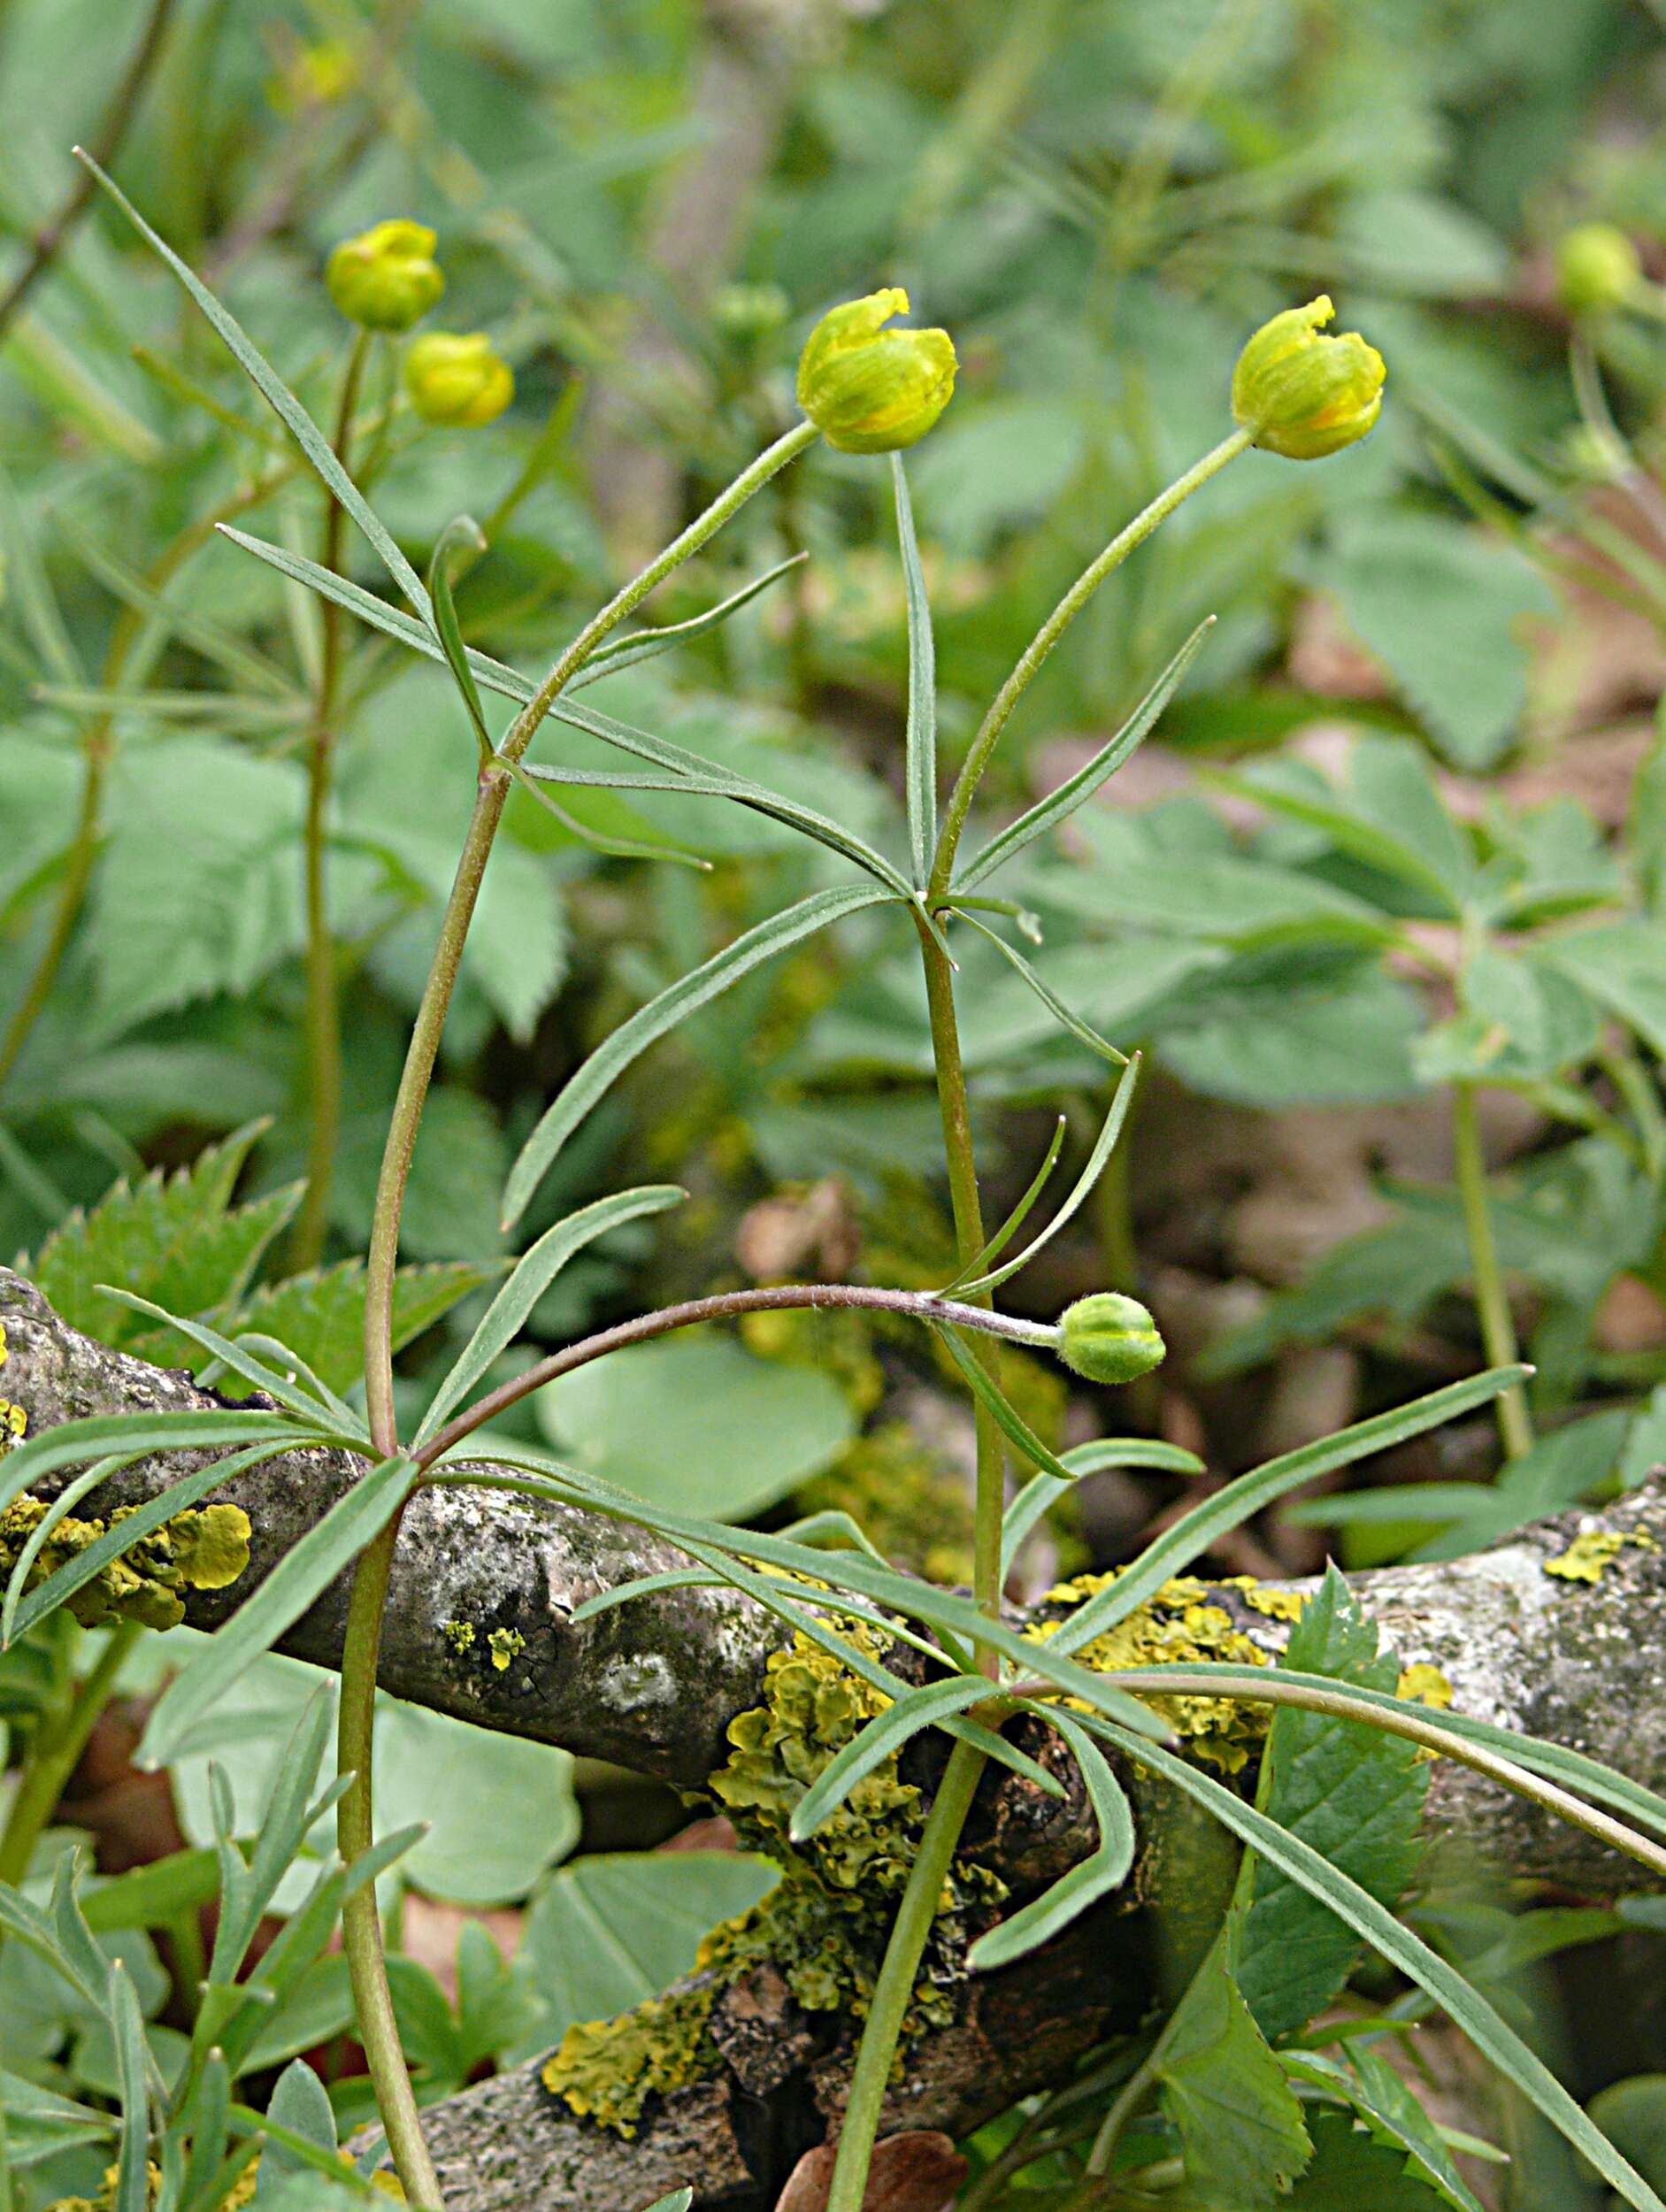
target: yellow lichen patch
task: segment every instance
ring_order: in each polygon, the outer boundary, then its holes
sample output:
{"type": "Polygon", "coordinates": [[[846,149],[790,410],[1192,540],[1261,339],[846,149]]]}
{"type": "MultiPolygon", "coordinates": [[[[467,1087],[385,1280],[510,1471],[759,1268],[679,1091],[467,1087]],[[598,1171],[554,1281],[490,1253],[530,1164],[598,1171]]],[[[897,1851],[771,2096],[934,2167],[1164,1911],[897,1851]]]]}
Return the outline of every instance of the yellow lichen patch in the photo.
{"type": "Polygon", "coordinates": [[[501,1628],[489,1632],[487,1641],[491,1656],[491,1665],[498,1672],[507,1671],[513,1661],[526,1647],[525,1638],[515,1629],[501,1628]]]}
{"type": "MultiPolygon", "coordinates": [[[[123,1555],[111,1560],[67,1600],[68,1610],[86,1626],[121,1618],[159,1628],[173,1627],[184,1618],[187,1589],[219,1589],[234,1582],[248,1567],[250,1523],[242,1509],[230,1503],[187,1509],[138,1540],[123,1555]]],[[[132,1516],[133,1509],[121,1508],[105,1520],[66,1517],[56,1525],[31,1566],[27,1586],[34,1588],[132,1516]]],[[[0,1512],[0,1571],[12,1567],[49,1509],[42,1501],[26,1494],[0,1512]]]]}
{"type": "MultiPolygon", "coordinates": [[[[0,1396],[0,1456],[27,1432],[27,1417],[25,1409],[0,1396]]],[[[4,1321],[0,1323],[0,1366],[4,1366],[10,1356],[4,1321]]]]}
{"type": "MultiPolygon", "coordinates": [[[[1176,1578],[1164,1584],[1147,1604],[1072,1655],[1079,1663],[1098,1672],[1121,1672],[1153,1665],[1211,1661],[1257,1666],[1271,1663],[1267,1656],[1233,1622],[1224,1608],[1209,1602],[1210,1586],[1194,1578],[1176,1578]]],[[[1153,1696],[1147,1701],[1186,1743],[1191,1755],[1230,1774],[1240,1771],[1264,1740],[1270,1723],[1266,1709],[1203,1696],[1153,1696]]],[[[1075,1606],[1116,1580],[1115,1571],[1079,1577],[1048,1592],[1048,1602],[1075,1606]]],[[[1036,1622],[1024,1632],[1030,1640],[1046,1641],[1058,1630],[1059,1621],[1036,1622]]]]}
{"type": "Polygon", "coordinates": [[[1453,1685],[1438,1668],[1425,1663],[1419,1663],[1403,1671],[1397,1678],[1396,1695],[1401,1700],[1417,1702],[1433,1709],[1445,1710],[1452,1705],[1455,1694],[1453,1685]]]}
{"type": "Polygon", "coordinates": [[[1221,1586],[1237,1591],[1248,1609],[1265,1617],[1294,1625],[1300,1618],[1305,1601],[1300,1593],[1259,1583],[1252,1576],[1228,1578],[1221,1586]]]}
{"type": "MultiPolygon", "coordinates": [[[[92,2200],[79,2197],[56,2200],[46,2208],[44,2212],[111,2212],[116,2201],[119,2170],[113,2165],[105,2170],[98,2196],[92,2200]]],[[[219,2208],[219,2212],[238,2212],[253,2200],[257,2184],[257,2162],[236,2181],[219,2208]]],[[[153,2162],[147,2166],[147,2203],[154,2207],[161,2187],[160,2170],[153,2162]]]]}
{"type": "MultiPolygon", "coordinates": [[[[742,1847],[764,1852],[784,1868],[783,1880],[755,1908],[710,1932],[697,1955],[701,1982],[615,2020],[572,2029],[544,2070],[543,2081],[574,2110],[622,2133],[631,2134],[648,2095],[680,2086],[719,2062],[705,2027],[719,1993],[765,1962],[781,1976],[802,2008],[860,2019],[868,2009],[897,1894],[906,1883],[924,1817],[920,1790],[900,1778],[894,1754],[856,1786],[811,1839],[795,1845],[789,1835],[793,1811],[835,1755],[892,1700],[802,1633],[767,1663],[765,1704],[737,1716],[727,1729],[731,1756],[707,1786],[733,1819],[742,1847]]],[[[902,2043],[956,2017],[952,1922],[971,1905],[994,1906],[1006,1895],[1004,1886],[984,1868],[956,1863],[944,1884],[933,1932],[902,2024],[902,2043]]],[[[884,1659],[887,1641],[863,1624],[844,1624],[839,1632],[869,1658],[884,1659]]]]}
{"type": "Polygon", "coordinates": [[[465,1655],[472,1647],[475,1640],[475,1632],[472,1624],[463,1621],[449,1619],[441,1624],[441,1632],[446,1640],[452,1649],[460,1655],[465,1655]]]}
{"type": "MultiPolygon", "coordinates": [[[[708,1786],[726,1809],[747,1821],[759,1847],[790,1862],[802,1854],[830,1889],[894,1893],[905,1884],[911,1852],[905,1832],[919,1811],[919,1792],[898,1779],[894,1755],[856,1785],[839,1810],[806,1845],[793,1847],[788,1833],[793,1812],[810,1786],[863,1725],[887,1709],[892,1701],[800,1632],[790,1648],[772,1653],[767,1663],[766,1704],[737,1716],[726,1731],[732,1755],[708,1786]]],[[[854,1624],[841,1632],[865,1657],[879,1658],[881,1648],[871,1631],[854,1624]]]]}
{"type": "Polygon", "coordinates": [[[1626,1537],[1616,1532],[1589,1528],[1579,1532],[1566,1552],[1544,1563],[1545,1573],[1566,1580],[1596,1585],[1626,1543],[1626,1537]]]}
{"type": "Polygon", "coordinates": [[[574,2024],[541,2071],[542,2083],[577,2113],[629,2139],[636,2135],[638,2120],[649,2096],[679,2088],[713,2068],[718,2055],[706,2029],[717,1993],[714,1984],[656,1997],[614,2020],[574,2024]]]}

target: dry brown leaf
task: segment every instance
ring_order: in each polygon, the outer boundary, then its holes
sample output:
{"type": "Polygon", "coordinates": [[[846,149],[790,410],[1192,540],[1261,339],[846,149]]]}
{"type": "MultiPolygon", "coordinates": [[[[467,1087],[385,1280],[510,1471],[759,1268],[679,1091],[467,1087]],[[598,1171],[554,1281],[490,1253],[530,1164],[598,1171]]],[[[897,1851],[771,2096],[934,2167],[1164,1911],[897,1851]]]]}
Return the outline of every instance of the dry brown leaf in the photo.
{"type": "MultiPolygon", "coordinates": [[[[968,2165],[947,2134],[930,2131],[908,2131],[884,2139],[874,2146],[862,2212],[943,2212],[966,2177],[968,2165]]],[[[825,2212],[838,2147],[825,2142],[802,2156],[777,2201],[776,2212],[825,2212]]]]}

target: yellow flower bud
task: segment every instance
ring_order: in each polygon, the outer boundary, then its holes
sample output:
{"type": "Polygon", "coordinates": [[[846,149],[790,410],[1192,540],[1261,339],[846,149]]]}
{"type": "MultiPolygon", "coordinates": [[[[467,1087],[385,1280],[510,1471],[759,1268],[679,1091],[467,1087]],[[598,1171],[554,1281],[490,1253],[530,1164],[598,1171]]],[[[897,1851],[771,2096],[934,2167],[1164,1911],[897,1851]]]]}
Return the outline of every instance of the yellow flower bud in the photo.
{"type": "Polygon", "coordinates": [[[405,358],[404,379],[410,398],[418,413],[431,423],[457,426],[480,426],[495,420],[511,403],[514,392],[513,374],[483,333],[463,334],[435,332],[414,340],[405,358]]]}
{"type": "Polygon", "coordinates": [[[1334,317],[1331,298],[1322,296],[1307,305],[1278,314],[1252,336],[1240,355],[1232,382],[1232,410],[1239,426],[1253,431],[1255,445],[1293,459],[1310,459],[1327,456],[1364,437],[1378,420],[1386,372],[1381,355],[1356,333],[1322,336],[1320,327],[1334,317]]]}
{"type": "Polygon", "coordinates": [[[335,246],[329,257],[326,273],[327,288],[337,308],[349,319],[368,329],[395,331],[406,330],[437,303],[444,289],[444,278],[434,257],[436,235],[432,229],[406,219],[386,221],[335,246]]]}
{"type": "Polygon", "coordinates": [[[861,453],[893,451],[913,444],[933,426],[952,397],[956,365],[955,349],[947,332],[938,328],[885,330],[891,317],[909,312],[908,295],[902,288],[891,287],[831,310],[814,328],[801,357],[796,386],[798,404],[832,446],[840,450],[861,453]]]}
{"type": "Polygon", "coordinates": [[[1556,248],[1556,276],[1558,297],[1571,315],[1608,312],[1622,307],[1634,295],[1643,274],[1636,247],[1624,232],[1607,223],[1593,222],[1572,228],[1561,238],[1556,248]]]}
{"type": "Polygon", "coordinates": [[[1148,1310],[1126,1294],[1108,1292],[1090,1294],[1072,1303],[1061,1317],[1058,1355],[1066,1365],[1086,1379],[1102,1384],[1125,1384],[1155,1369],[1165,1358],[1166,1348],[1148,1310]]]}

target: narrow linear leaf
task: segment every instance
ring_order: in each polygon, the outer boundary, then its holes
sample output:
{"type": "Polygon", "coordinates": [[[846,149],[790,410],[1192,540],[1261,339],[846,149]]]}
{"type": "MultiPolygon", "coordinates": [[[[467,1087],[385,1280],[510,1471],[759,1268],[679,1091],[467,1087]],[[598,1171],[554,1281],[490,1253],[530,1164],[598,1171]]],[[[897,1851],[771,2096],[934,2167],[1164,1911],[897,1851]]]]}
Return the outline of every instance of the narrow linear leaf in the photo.
{"type": "Polygon", "coordinates": [[[231,315],[151,227],[96,161],[78,146],[75,155],[186,289],[257,389],[284,423],[319,477],[367,538],[426,626],[433,619],[426,592],[413,568],[342,466],[325,435],[231,315]]]}
{"type": "Polygon", "coordinates": [[[1465,2035],[1638,2212],[1666,2212],[1662,2199],[1600,2132],[1575,2101],[1481,1993],[1356,1883],[1328,1864],[1321,1855],[1194,1766],[1110,1722],[1094,1720],[1094,1730],[1129,1757],[1164,1778],[1213,1813],[1222,1824],[1317,1898],[1436,2001],[1465,2035]]]}
{"type": "Polygon", "coordinates": [[[290,1445],[305,1440],[310,1432],[287,1414],[208,1410],[171,1414],[96,1416],[62,1423],[23,1441],[6,1455],[0,1473],[0,1511],[38,1479],[64,1467],[88,1463],[111,1453],[135,1456],[162,1451],[211,1449],[216,1447],[269,1443],[290,1445]]]}
{"type": "Polygon", "coordinates": [[[1069,1715],[1049,1707],[1044,1716],[1069,1745],[1078,1763],[1099,1828],[1099,1847],[1040,1895],[978,1939],[966,1955],[971,1971],[994,1971],[1047,1943],[1082,1912],[1124,1882],[1132,1864],[1136,1838],[1132,1810],[1125,1794],[1105,1758],[1086,1731],[1069,1715]]]}
{"type": "Polygon", "coordinates": [[[941,1295],[956,1294],[966,1282],[999,1256],[1028,1217],[1050,1177],[1063,1147],[1068,1119],[1063,1113],[1057,1118],[1054,1133],[1037,1172],[1006,1219],[954,1281],[945,1286],[941,1295]]]}
{"type": "Polygon", "coordinates": [[[1117,1066],[1126,1066],[1131,1057],[1098,1033],[1060,999],[1025,956],[1006,942],[998,933],[978,920],[972,912],[956,907],[960,918],[994,945],[1019,975],[1030,989],[1065,1030],[1094,1054],[1117,1066]]]}
{"type": "Polygon", "coordinates": [[[699,1008],[710,1002],[764,961],[840,919],[888,900],[891,895],[878,887],[864,885],[818,892],[755,926],[621,1024],[572,1077],[534,1129],[512,1170],[504,1193],[503,1226],[509,1229],[518,1218],[566,1140],[619,1075],[652,1044],[699,1008]]]}
{"type": "Polygon", "coordinates": [[[148,2212],[149,2106],[146,2080],[146,2053],[143,2022],[133,1982],[119,1962],[109,1969],[109,2012],[114,2031],[119,2087],[122,2117],[112,2212],[148,2212]]]}
{"type": "MultiPolygon", "coordinates": [[[[217,525],[219,534],[271,566],[290,580],[309,588],[429,659],[442,664],[447,661],[444,647],[426,626],[357,583],[288,549],[261,539],[227,524],[217,525]]],[[[467,664],[480,684],[521,704],[529,703],[538,692],[536,681],[475,649],[466,649],[467,664]]]]}
{"type": "Polygon", "coordinates": [[[1075,1447],[1060,1455],[1060,1463],[1068,1471],[1068,1479],[1058,1478],[1044,1471],[1033,1475],[1006,1509],[1002,1522],[1002,1580],[1028,1533],[1053,1504],[1067,1494],[1082,1476],[1125,1467],[1140,1467],[1194,1478],[1205,1471],[1203,1462],[1194,1453],[1154,1439],[1107,1439],[1075,1447]]]}
{"type": "Polygon", "coordinates": [[[417,1432],[413,1443],[418,1448],[426,1444],[519,1333],[536,1303],[567,1262],[587,1245],[629,1221],[662,1211],[684,1202],[688,1194],[679,1185],[647,1186],[613,1194],[575,1211],[544,1233],[516,1265],[454,1364],[440,1384],[417,1432]]]}
{"type": "Polygon", "coordinates": [[[270,1367],[242,1345],[235,1343],[204,1324],[180,1317],[147,1299],[108,1284],[99,1284],[100,1294],[180,1332],[232,1371],[275,1400],[300,1419],[334,1434],[334,1440],[349,1446],[364,1442],[368,1433],[358,1423],[337,1434],[339,1421],[327,1402],[296,1386],[287,1376],[270,1367]]]}
{"type": "Polygon", "coordinates": [[[706,634],[809,557],[801,552],[787,557],[701,615],[676,624],[640,630],[607,641],[599,646],[567,687],[573,690],[706,634]]]}
{"type": "Polygon", "coordinates": [[[50,1503],[22,1546],[7,1580],[4,1609],[0,1613],[0,1650],[8,1647],[14,1639],[16,1609],[35,1565],[58,1526],[90,1492],[132,1463],[132,1455],[117,1455],[100,1461],[82,1475],[73,1479],[50,1503]]]}
{"type": "Polygon", "coordinates": [[[718,776],[667,772],[661,775],[620,771],[587,771],[528,764],[523,772],[535,782],[561,787],[671,793],[687,796],[705,796],[726,800],[796,830],[863,868],[901,897],[912,897],[905,878],[872,849],[816,810],[748,781],[718,776]]]}
{"type": "Polygon", "coordinates": [[[1107,1116],[1078,1180],[1052,1219],[1020,1254],[1000,1267],[957,1287],[967,1295],[994,1289],[1023,1270],[1070,1221],[1092,1193],[1112,1153],[1130,1110],[1140,1067],[1140,1056],[1136,1054],[1126,1064],[1114,1091],[1107,1116]]]}
{"type": "Polygon", "coordinates": [[[428,583],[435,627],[448,665],[475,733],[482,764],[491,759],[496,749],[486,723],[478,688],[469,663],[456,610],[449,574],[450,559],[458,550],[482,553],[488,549],[485,534],[472,517],[465,514],[452,518],[437,540],[430,560],[428,583]]]}
{"type": "Polygon", "coordinates": [[[842,1747],[814,1782],[792,1814],[790,1839],[799,1843],[814,1835],[864,1778],[916,1735],[945,1716],[957,1713],[991,1695],[992,1686],[986,1676],[934,1681],[896,1699],[887,1710],[867,1722],[854,1739],[842,1747]]]}
{"type": "Polygon", "coordinates": [[[1195,629],[1125,725],[1084,767],[991,840],[961,872],[951,888],[951,895],[971,889],[1017,854],[1064,820],[1121,766],[1151,729],[1198,653],[1216,618],[1210,616],[1195,629]]]}
{"type": "Polygon", "coordinates": [[[228,1686],[280,1638],[392,1518],[420,1477],[412,1462],[395,1457],[374,1467],[296,1542],[262,1586],[210,1640],[165,1690],[151,1714],[134,1763],[153,1769],[167,1764],[182,1741],[228,1686]]]}
{"type": "Polygon", "coordinates": [[[909,654],[909,682],[905,752],[905,785],[910,857],[915,885],[923,890],[927,884],[936,837],[936,753],[934,639],[910,499],[901,451],[891,456],[900,549],[906,595],[909,654]]]}
{"type": "Polygon", "coordinates": [[[1388,1448],[1485,1404],[1531,1373],[1531,1368],[1514,1366],[1486,1371],[1278,1457],[1233,1480],[1171,1525],[1116,1581],[1087,1601],[1051,1640],[1058,1651],[1073,1652],[1128,1616],[1223,1535],[1300,1484],[1388,1448]]]}

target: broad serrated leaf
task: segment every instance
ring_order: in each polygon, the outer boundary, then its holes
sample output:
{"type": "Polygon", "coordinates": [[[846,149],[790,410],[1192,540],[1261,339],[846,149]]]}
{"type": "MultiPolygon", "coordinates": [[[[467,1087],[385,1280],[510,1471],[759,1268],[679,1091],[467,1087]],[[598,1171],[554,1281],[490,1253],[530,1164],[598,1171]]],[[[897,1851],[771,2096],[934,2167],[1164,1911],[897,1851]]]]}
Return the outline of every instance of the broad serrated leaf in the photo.
{"type": "MultiPolygon", "coordinates": [[[[115,1285],[191,1318],[215,1312],[240,1295],[262,1253],[295,1206],[296,1192],[280,1193],[235,1211],[229,1205],[238,1175],[264,1125],[257,1122],[204,1151],[192,1165],[169,1177],[155,1170],[135,1187],[119,1179],[88,1214],[77,1210],[51,1235],[35,1257],[18,1263],[65,1322],[119,1350],[159,1333],[153,1324],[100,1290],[100,1284],[115,1285]]],[[[184,1340],[169,1332],[173,1365],[196,1356],[184,1340]]]]}
{"type": "MultiPolygon", "coordinates": [[[[240,1309],[226,1333],[233,1335],[257,1334],[273,1339],[292,1350],[331,1390],[346,1391],[361,1373],[365,1296],[364,1264],[354,1260],[260,1288],[240,1309]]],[[[393,1308],[393,1348],[396,1351],[439,1321],[452,1307],[491,1279],[494,1269],[460,1262],[403,1268],[395,1277],[393,1308]]]]}
{"type": "Polygon", "coordinates": [[[1526,703],[1529,657],[1522,618],[1553,613],[1556,604],[1547,583],[1523,552],[1467,526],[1438,518],[1378,510],[1353,513],[1335,535],[1324,570],[1326,584],[1337,593],[1349,626],[1383,663],[1394,684],[1455,764],[1472,769],[1488,765],[1507,743],[1526,703]]]}
{"type": "Polygon", "coordinates": [[[1217,1944],[1193,1978],[1153,2058],[1163,2110],[1178,2132],[1188,2182],[1240,2212],[1277,2204],[1308,2162],[1311,2150],[1299,2101],[1231,1978],[1223,1946],[1217,1944]]]}
{"type": "Polygon", "coordinates": [[[1378,2143],[1342,2113],[1322,2109],[1310,2116],[1309,2124],[1314,2148],[1313,2162],[1286,2201],[1289,2212],[1440,2212],[1443,2200],[1434,2190],[1408,2171],[1405,2155],[1378,2143]]]}
{"type": "Polygon", "coordinates": [[[97,978],[96,1011],[106,1031],[125,1030],[150,1016],[219,992],[244,992],[303,942],[303,887],[296,850],[305,802],[303,777],[296,763],[256,757],[207,737],[180,737],[150,746],[120,766],[112,830],[94,889],[90,938],[97,978]]]}
{"type": "MultiPolygon", "coordinates": [[[[1417,1829],[1429,1771],[1412,1744],[1367,1726],[1286,1706],[1277,1710],[1267,1744],[1262,1802],[1270,1817],[1309,1844],[1385,1904],[1393,1907],[1411,1878],[1418,1859],[1417,1829]]],[[[1273,2041],[1306,2025],[1341,1989],[1360,1951],[1356,1935],[1289,1878],[1260,1863],[1244,1921],[1238,1970],[1242,1993],[1263,2032],[1273,2041]]],[[[1395,1659],[1379,1652],[1376,1627],[1362,1615],[1341,1576],[1332,1567],[1292,1632],[1286,1655],[1290,1668],[1392,1694],[1399,1678],[1395,1659]]]]}

